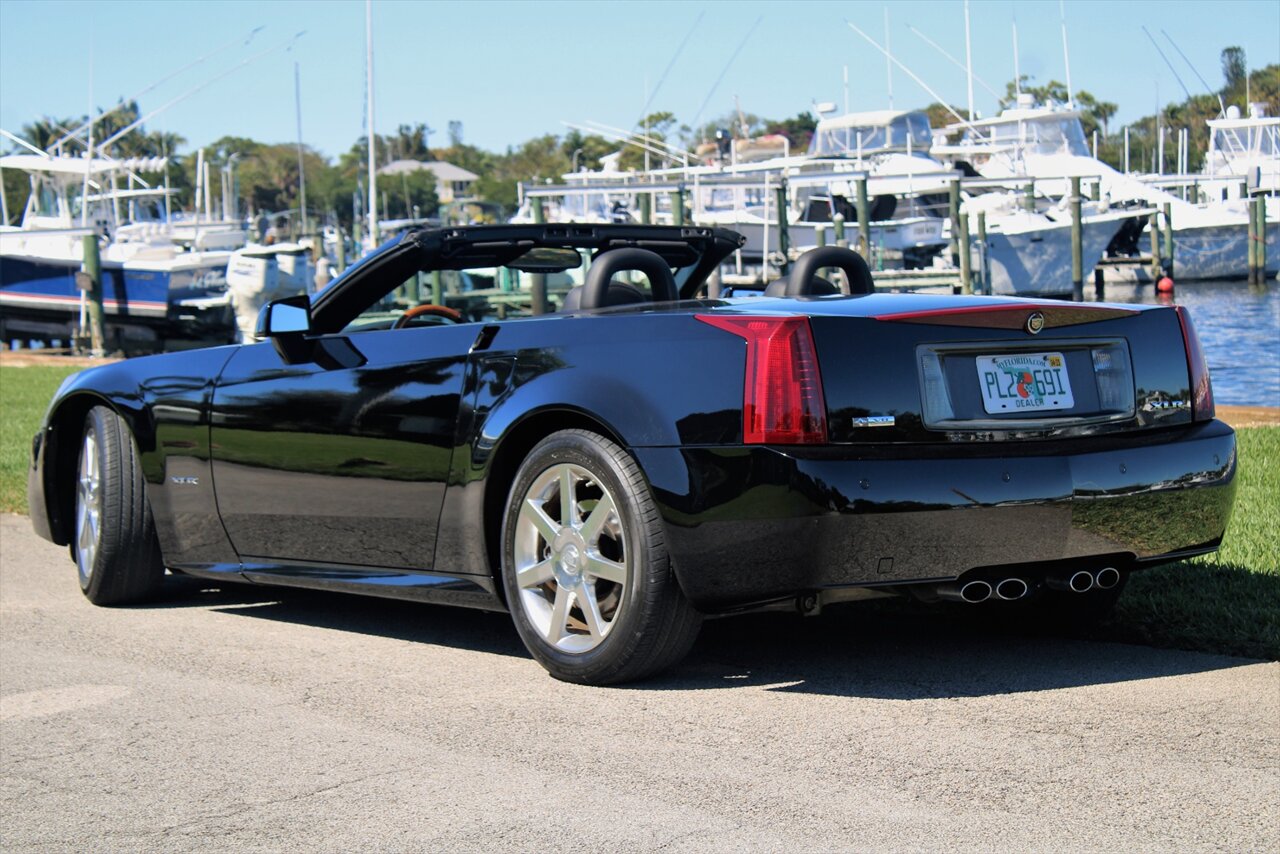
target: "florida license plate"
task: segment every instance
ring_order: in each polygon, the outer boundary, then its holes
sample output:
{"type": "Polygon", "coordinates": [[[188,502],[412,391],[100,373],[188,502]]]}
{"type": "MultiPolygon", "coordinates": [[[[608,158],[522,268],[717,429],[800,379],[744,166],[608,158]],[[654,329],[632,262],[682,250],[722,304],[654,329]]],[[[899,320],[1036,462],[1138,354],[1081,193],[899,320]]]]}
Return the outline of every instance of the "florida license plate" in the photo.
{"type": "Polygon", "coordinates": [[[976,356],[976,366],[985,411],[990,414],[1070,410],[1075,405],[1064,358],[1061,353],[1021,353],[1010,355],[976,356]]]}

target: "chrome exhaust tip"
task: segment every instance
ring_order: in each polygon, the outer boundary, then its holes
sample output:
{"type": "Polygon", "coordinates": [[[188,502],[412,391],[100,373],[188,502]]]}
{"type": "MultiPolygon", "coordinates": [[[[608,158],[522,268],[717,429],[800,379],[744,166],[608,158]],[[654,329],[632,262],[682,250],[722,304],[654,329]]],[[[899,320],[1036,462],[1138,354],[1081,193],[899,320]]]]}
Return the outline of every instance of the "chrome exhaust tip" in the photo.
{"type": "Polygon", "coordinates": [[[996,596],[1000,599],[1006,601],[1015,601],[1024,597],[1029,591],[1029,585],[1021,578],[1012,577],[1004,579],[996,584],[994,590],[996,596]]]}
{"type": "Polygon", "coordinates": [[[1062,575],[1050,576],[1046,578],[1046,585],[1053,589],[1077,593],[1086,593],[1095,585],[1094,577],[1090,572],[1082,570],[1068,575],[1062,575]]]}
{"type": "Polygon", "coordinates": [[[963,584],[951,583],[939,585],[936,590],[939,597],[946,600],[975,604],[985,601],[992,596],[992,587],[988,582],[981,580],[973,580],[963,584]]]}
{"type": "Polygon", "coordinates": [[[1099,589],[1106,590],[1111,589],[1118,585],[1121,577],[1120,572],[1116,569],[1109,566],[1098,571],[1094,575],[1094,585],[1099,589]]]}

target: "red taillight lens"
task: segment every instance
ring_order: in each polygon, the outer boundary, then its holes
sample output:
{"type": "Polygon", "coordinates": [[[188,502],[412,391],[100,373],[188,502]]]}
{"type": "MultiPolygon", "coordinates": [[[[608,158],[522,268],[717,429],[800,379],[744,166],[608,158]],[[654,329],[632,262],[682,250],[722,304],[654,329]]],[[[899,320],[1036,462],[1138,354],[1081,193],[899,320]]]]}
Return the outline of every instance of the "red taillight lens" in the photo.
{"type": "Polygon", "coordinates": [[[777,317],[696,315],[698,320],[742,337],[747,343],[743,414],[744,442],[750,444],[824,444],[827,440],[825,409],[821,378],[810,326],[806,317],[777,317]]]}
{"type": "Polygon", "coordinates": [[[1189,312],[1184,306],[1175,306],[1181,327],[1189,371],[1193,421],[1211,420],[1215,415],[1215,409],[1208,366],[1189,312]]]}

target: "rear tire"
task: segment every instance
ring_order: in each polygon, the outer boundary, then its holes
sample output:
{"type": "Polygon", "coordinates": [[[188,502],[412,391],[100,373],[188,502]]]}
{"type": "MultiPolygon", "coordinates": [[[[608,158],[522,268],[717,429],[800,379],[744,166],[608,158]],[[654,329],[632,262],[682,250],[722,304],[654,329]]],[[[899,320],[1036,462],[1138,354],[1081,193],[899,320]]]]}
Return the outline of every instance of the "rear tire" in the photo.
{"type": "Polygon", "coordinates": [[[70,549],[78,568],[81,588],[87,598],[96,605],[123,605],[144,601],[155,595],[163,580],[164,572],[137,448],[125,422],[113,410],[99,405],[88,412],[81,444],[75,487],[75,527],[70,549]]]}
{"type": "Polygon", "coordinates": [[[664,525],[637,463],[620,446],[597,434],[580,429],[553,433],[533,448],[518,470],[509,494],[502,530],[502,577],[507,600],[518,633],[531,653],[556,679],[583,684],[606,685],[642,679],[673,665],[687,654],[699,631],[702,618],[680,591],[666,547],[664,525]]]}

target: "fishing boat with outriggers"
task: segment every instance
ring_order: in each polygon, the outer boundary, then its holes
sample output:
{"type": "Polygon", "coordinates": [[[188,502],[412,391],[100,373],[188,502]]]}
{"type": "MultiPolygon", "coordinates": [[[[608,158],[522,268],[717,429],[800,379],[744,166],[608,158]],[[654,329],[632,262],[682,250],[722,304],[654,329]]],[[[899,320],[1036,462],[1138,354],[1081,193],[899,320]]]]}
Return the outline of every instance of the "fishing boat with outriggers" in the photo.
{"type": "Polygon", "coordinates": [[[0,170],[20,170],[30,177],[30,193],[19,225],[0,228],[0,340],[73,340],[84,332],[87,297],[76,278],[85,261],[85,237],[96,240],[99,250],[106,348],[134,352],[232,341],[235,327],[226,274],[233,247],[245,237],[227,224],[192,221],[177,229],[160,213],[130,221],[128,215],[150,205],[161,208],[168,190],[156,187],[118,189],[120,176],[140,182],[139,173],[164,169],[164,158],[123,159],[19,154],[0,157],[0,170]]]}

